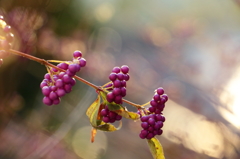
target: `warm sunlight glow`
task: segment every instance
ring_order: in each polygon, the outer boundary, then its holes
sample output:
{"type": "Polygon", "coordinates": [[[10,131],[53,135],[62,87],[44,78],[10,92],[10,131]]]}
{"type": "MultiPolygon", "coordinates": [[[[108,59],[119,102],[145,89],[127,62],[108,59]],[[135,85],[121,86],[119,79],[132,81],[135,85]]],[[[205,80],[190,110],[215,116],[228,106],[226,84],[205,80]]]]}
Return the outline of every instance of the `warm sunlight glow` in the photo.
{"type": "Polygon", "coordinates": [[[240,68],[238,68],[238,69],[235,74],[235,75],[230,81],[225,88],[225,90],[220,97],[220,98],[222,102],[229,110],[229,111],[221,109],[222,110],[220,110],[224,117],[230,122],[237,127],[240,127],[240,90],[240,68]]]}

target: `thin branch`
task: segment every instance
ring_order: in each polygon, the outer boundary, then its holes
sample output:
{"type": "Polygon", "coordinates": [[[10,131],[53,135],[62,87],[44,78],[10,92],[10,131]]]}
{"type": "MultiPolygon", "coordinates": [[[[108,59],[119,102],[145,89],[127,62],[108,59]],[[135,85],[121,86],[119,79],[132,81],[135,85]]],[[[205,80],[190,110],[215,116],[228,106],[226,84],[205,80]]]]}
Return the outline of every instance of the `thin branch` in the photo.
{"type": "MultiPolygon", "coordinates": [[[[43,59],[39,58],[36,57],[22,52],[15,50],[11,49],[7,51],[9,52],[16,55],[24,57],[37,62],[43,65],[51,67],[63,72],[66,72],[66,70],[64,70],[54,65],[43,59]]],[[[99,90],[103,91],[103,89],[99,86],[97,86],[90,82],[76,75],[73,77],[80,81],[97,90],[99,90]]],[[[141,109],[142,107],[141,105],[134,103],[125,99],[122,99],[122,101],[131,105],[137,108],[137,109],[141,109]]],[[[56,61],[54,60],[48,60],[51,61],[56,61]]]]}

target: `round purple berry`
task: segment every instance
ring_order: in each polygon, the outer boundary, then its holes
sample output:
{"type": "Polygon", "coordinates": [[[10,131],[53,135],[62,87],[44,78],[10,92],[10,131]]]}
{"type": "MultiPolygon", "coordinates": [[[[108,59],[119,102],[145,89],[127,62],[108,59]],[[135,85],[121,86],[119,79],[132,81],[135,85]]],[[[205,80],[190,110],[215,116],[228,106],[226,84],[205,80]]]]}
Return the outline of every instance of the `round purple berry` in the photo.
{"type": "Polygon", "coordinates": [[[42,89],[42,91],[43,95],[48,96],[50,94],[51,90],[48,86],[44,86],[42,89]]]}
{"type": "Polygon", "coordinates": [[[45,96],[43,99],[43,103],[49,106],[50,106],[54,103],[53,102],[50,98],[45,96]]]}
{"type": "Polygon", "coordinates": [[[86,60],[83,58],[82,58],[79,60],[80,64],[78,64],[82,67],[84,67],[86,64],[86,60]]]}
{"type": "Polygon", "coordinates": [[[141,126],[143,129],[148,129],[149,125],[148,126],[148,122],[143,122],[142,121],[141,126]]]}
{"type": "Polygon", "coordinates": [[[100,113],[102,116],[107,116],[109,112],[107,109],[102,109],[100,113]]]}
{"type": "Polygon", "coordinates": [[[82,56],[82,55],[81,51],[77,50],[75,52],[74,50],[73,57],[76,58],[81,58],[82,56]]]}
{"type": "Polygon", "coordinates": [[[110,91],[107,95],[107,100],[109,103],[113,102],[115,97],[113,93],[111,92],[110,91]]]}
{"type": "Polygon", "coordinates": [[[120,71],[121,71],[119,67],[114,67],[112,70],[113,73],[120,73],[120,71]]]}
{"type": "Polygon", "coordinates": [[[106,123],[109,123],[110,121],[109,117],[105,116],[104,116],[102,120],[106,123]]]}
{"type": "Polygon", "coordinates": [[[120,81],[124,80],[124,74],[120,73],[119,74],[118,72],[117,77],[120,81]]]}
{"type": "Polygon", "coordinates": [[[122,73],[127,74],[129,71],[129,67],[127,65],[123,65],[122,67],[121,65],[121,69],[122,73]]]}
{"type": "Polygon", "coordinates": [[[116,73],[112,73],[109,75],[109,79],[112,81],[115,81],[117,78],[117,74],[116,73]]]}
{"type": "Polygon", "coordinates": [[[113,83],[114,87],[121,87],[121,81],[117,80],[116,79],[113,83]]]}
{"type": "Polygon", "coordinates": [[[157,94],[162,95],[164,94],[164,89],[161,87],[160,86],[157,90],[157,94]]]}

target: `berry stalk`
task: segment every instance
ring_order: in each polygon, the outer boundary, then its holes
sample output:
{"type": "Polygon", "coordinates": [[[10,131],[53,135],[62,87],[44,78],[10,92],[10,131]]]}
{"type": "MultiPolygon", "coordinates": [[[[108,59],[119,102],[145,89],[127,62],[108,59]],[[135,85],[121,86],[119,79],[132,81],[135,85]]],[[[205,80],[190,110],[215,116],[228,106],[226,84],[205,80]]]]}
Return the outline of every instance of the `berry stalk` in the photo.
{"type": "MultiPolygon", "coordinates": [[[[35,61],[43,65],[51,67],[56,69],[62,72],[66,72],[67,71],[54,65],[48,62],[47,60],[39,58],[36,57],[19,51],[13,49],[9,49],[8,52],[13,54],[27,58],[33,61],[35,61]]],[[[72,76],[76,79],[97,90],[99,90],[103,91],[103,89],[101,87],[97,86],[90,82],[76,75],[74,76],[72,76]]],[[[141,109],[142,107],[141,105],[134,103],[125,99],[122,99],[122,101],[131,105],[137,108],[137,109],[141,109]]]]}

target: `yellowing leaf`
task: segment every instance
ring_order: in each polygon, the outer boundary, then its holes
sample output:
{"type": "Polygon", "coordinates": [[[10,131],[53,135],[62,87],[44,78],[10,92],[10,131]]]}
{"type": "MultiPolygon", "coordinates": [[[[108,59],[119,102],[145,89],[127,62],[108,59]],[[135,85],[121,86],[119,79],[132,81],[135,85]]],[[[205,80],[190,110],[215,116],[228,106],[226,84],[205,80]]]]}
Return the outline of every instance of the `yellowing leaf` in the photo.
{"type": "Polygon", "coordinates": [[[96,100],[95,100],[87,110],[86,115],[89,117],[91,125],[94,126],[98,126],[99,124],[98,120],[97,119],[99,109],[100,103],[100,96],[99,94],[96,100]]]}
{"type": "Polygon", "coordinates": [[[138,116],[140,115],[134,112],[130,112],[124,107],[118,104],[114,104],[108,103],[108,106],[109,110],[116,112],[118,115],[122,115],[121,116],[126,118],[135,120],[139,119],[140,116],[138,116]]]}
{"type": "Polygon", "coordinates": [[[97,130],[112,132],[118,130],[122,127],[122,123],[120,120],[120,124],[117,129],[114,125],[107,123],[102,122],[101,124],[93,128],[99,129],[97,130]]]}
{"type": "Polygon", "coordinates": [[[154,137],[155,138],[149,139],[147,140],[151,153],[154,159],[165,159],[163,150],[161,144],[158,139],[154,137]]]}
{"type": "Polygon", "coordinates": [[[114,103],[109,103],[106,98],[106,93],[102,91],[100,91],[99,94],[100,94],[102,99],[104,103],[107,103],[109,110],[116,112],[117,114],[122,116],[123,117],[130,119],[136,120],[139,119],[140,116],[138,116],[140,115],[134,112],[129,112],[126,108],[119,104],[117,104],[113,102],[114,103]]]}

